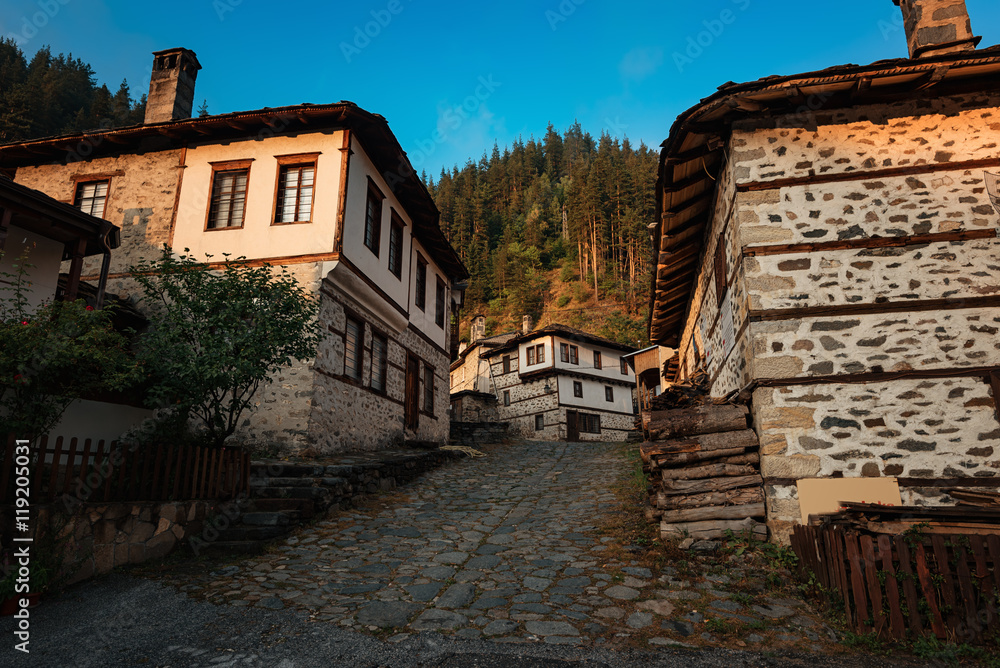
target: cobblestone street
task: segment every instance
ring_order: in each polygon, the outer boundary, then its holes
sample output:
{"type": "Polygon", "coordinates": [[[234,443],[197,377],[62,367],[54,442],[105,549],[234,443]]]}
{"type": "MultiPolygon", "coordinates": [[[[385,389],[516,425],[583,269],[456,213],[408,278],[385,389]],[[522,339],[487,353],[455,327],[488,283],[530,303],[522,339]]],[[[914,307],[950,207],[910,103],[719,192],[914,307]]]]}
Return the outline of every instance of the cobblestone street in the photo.
{"type": "Polygon", "coordinates": [[[378,634],[396,643],[419,631],[440,631],[461,637],[576,645],[617,643],[632,638],[641,644],[749,647],[766,645],[813,651],[833,647],[833,633],[797,598],[765,596],[762,576],[737,561],[715,572],[693,573],[686,564],[653,563],[649,555],[662,554],[661,547],[622,546],[599,530],[619,507],[612,486],[628,467],[619,445],[535,442],[495,447],[485,457],[458,461],[430,473],[368,509],[334,513],[279,543],[266,554],[192,578],[189,572],[164,575],[167,580],[192,597],[223,605],[306,612],[311,620],[378,634]]]}

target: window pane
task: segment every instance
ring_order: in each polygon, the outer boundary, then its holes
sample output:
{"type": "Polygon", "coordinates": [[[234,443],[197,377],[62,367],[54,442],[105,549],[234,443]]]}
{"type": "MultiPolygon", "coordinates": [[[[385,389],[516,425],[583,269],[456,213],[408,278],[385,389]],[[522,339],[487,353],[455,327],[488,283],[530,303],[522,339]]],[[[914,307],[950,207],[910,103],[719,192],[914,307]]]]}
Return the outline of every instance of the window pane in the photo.
{"type": "Polygon", "coordinates": [[[373,336],[372,343],[372,374],[371,387],[377,391],[382,392],[386,391],[387,359],[387,341],[383,338],[379,336],[373,336]]]}
{"type": "Polygon", "coordinates": [[[208,225],[209,229],[242,226],[244,215],[248,170],[217,171],[214,175],[208,225]]]}
{"type": "Polygon", "coordinates": [[[356,321],[349,319],[346,321],[345,336],[345,375],[356,380],[360,380],[362,371],[362,357],[361,353],[362,333],[362,325],[356,321]]]}

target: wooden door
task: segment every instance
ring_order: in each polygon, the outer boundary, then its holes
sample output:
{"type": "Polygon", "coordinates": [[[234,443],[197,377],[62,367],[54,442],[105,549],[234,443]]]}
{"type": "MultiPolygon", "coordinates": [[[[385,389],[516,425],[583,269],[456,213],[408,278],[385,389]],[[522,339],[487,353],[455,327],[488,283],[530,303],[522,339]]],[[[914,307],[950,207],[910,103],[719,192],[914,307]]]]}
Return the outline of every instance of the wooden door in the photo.
{"type": "Polygon", "coordinates": [[[579,441],[578,413],[575,411],[567,411],[567,440],[573,442],[579,441]]]}
{"type": "Polygon", "coordinates": [[[407,429],[416,430],[418,426],[419,414],[419,360],[414,356],[408,354],[406,370],[404,406],[404,415],[405,425],[407,429]]]}

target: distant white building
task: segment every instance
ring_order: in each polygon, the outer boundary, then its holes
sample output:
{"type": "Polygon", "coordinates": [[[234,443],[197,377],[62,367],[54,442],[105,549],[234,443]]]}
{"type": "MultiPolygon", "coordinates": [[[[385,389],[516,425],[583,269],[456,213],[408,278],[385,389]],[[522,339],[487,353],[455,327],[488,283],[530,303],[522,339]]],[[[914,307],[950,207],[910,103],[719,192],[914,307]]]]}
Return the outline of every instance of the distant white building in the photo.
{"type": "Polygon", "coordinates": [[[600,441],[623,441],[634,428],[635,410],[633,398],[635,375],[623,357],[636,349],[564,325],[553,324],[534,331],[503,335],[475,342],[478,352],[468,349],[464,358],[452,366],[453,407],[456,392],[471,391],[470,383],[475,382],[477,391],[496,396],[498,420],[511,424],[511,433],[537,440],[600,441]]]}

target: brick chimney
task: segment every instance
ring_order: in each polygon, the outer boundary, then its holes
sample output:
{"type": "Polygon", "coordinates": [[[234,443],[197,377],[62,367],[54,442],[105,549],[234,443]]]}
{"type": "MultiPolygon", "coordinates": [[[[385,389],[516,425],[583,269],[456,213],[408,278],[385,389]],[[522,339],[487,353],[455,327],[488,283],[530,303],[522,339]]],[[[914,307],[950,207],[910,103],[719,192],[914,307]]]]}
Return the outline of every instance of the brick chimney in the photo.
{"type": "Polygon", "coordinates": [[[191,118],[193,108],[195,84],[197,74],[201,67],[194,52],[184,48],[176,48],[153,53],[154,59],[144,121],[147,124],[173,121],[191,118]]]}
{"type": "Polygon", "coordinates": [[[892,0],[902,11],[910,58],[928,57],[974,50],[982,38],[973,35],[969,16],[965,0],[892,0]]]}

